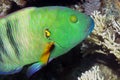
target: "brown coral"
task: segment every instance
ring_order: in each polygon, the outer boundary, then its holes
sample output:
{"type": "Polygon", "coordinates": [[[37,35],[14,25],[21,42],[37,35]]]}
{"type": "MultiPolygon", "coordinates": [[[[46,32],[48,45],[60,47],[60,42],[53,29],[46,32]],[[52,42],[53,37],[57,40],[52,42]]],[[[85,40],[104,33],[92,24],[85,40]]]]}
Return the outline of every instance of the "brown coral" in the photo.
{"type": "Polygon", "coordinates": [[[28,0],[10,0],[13,1],[18,5],[21,6],[25,6],[25,5],[27,1],[28,0]]]}
{"type": "Polygon", "coordinates": [[[7,14],[7,10],[11,8],[10,7],[11,3],[7,0],[0,0],[0,16],[5,16],[7,14]]]}

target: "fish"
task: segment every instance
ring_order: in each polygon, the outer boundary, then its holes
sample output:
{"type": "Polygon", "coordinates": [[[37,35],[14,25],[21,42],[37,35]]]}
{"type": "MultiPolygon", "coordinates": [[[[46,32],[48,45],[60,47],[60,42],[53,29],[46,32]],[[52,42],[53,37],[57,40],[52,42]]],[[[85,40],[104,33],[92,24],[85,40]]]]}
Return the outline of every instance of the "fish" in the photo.
{"type": "Polygon", "coordinates": [[[80,43],[91,33],[94,28],[94,20],[89,16],[83,13],[76,10],[71,9],[71,8],[60,6],[46,6],[44,7],[28,7],[12,13],[8,15],[3,18],[0,18],[0,75],[8,75],[12,74],[19,73],[25,65],[32,64],[32,65],[28,67],[26,74],[29,78],[31,76],[39,70],[48,63],[54,59],[60,56],[65,54],[73,48],[80,43]]]}

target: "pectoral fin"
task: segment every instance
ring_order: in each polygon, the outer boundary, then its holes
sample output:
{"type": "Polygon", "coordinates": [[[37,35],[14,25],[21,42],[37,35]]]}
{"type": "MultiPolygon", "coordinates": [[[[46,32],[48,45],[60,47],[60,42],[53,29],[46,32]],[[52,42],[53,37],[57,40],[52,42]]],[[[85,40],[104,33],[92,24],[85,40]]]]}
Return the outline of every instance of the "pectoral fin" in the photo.
{"type": "Polygon", "coordinates": [[[54,44],[53,42],[49,42],[51,43],[47,43],[47,44],[41,57],[40,58],[40,62],[38,62],[30,66],[27,71],[27,76],[30,77],[31,76],[38,71],[46,64],[47,64],[47,63],[49,59],[50,53],[53,48],[54,44]]]}
{"type": "Polygon", "coordinates": [[[30,77],[35,73],[41,69],[43,64],[39,62],[37,63],[35,63],[29,67],[26,74],[27,74],[27,77],[30,77]]]}

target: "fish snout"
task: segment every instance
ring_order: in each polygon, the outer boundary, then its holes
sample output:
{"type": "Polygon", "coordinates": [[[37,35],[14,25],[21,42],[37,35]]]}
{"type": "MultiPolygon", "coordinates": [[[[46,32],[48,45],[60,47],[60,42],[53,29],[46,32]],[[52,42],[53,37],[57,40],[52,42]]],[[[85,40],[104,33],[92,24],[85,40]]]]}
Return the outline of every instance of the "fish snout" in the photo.
{"type": "Polygon", "coordinates": [[[94,21],[91,17],[90,20],[90,26],[88,26],[88,34],[89,34],[93,31],[94,27],[95,23],[94,25],[94,21]]]}

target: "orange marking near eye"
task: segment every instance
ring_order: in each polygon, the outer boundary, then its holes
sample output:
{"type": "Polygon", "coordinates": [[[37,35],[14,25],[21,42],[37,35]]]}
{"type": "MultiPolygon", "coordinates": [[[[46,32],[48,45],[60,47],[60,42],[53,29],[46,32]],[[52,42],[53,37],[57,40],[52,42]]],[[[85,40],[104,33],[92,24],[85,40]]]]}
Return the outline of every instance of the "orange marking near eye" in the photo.
{"type": "Polygon", "coordinates": [[[40,62],[41,61],[46,64],[47,64],[48,60],[49,60],[50,52],[52,51],[54,44],[54,42],[50,42],[49,44],[48,42],[44,50],[43,54],[40,58],[40,62]]]}

